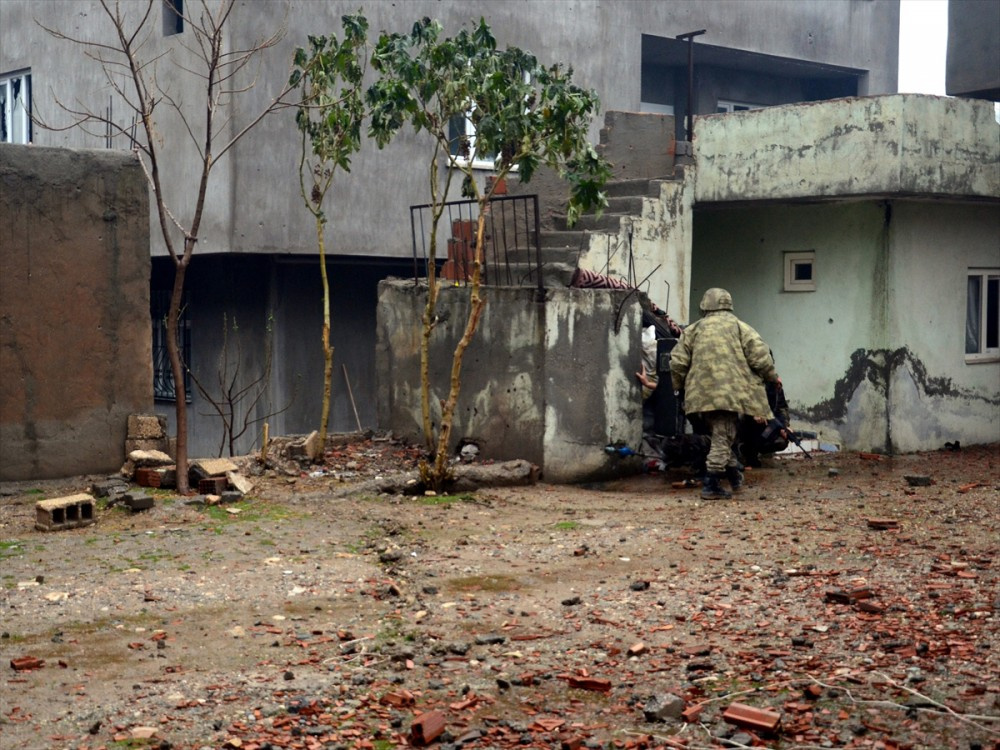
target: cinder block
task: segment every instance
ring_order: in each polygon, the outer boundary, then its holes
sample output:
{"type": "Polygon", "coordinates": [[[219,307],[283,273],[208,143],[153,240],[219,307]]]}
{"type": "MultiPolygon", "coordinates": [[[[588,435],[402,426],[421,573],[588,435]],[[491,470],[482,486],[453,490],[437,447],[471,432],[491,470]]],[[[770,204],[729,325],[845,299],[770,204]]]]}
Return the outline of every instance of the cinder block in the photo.
{"type": "Polygon", "coordinates": [[[228,480],[224,477],[213,477],[201,479],[198,484],[198,490],[199,494],[214,495],[222,495],[228,486],[228,480]]]}
{"type": "Polygon", "coordinates": [[[79,494],[36,502],[36,529],[44,531],[53,531],[86,526],[96,522],[96,518],[93,497],[85,492],[79,494]]]}
{"type": "Polygon", "coordinates": [[[158,470],[151,468],[138,468],[135,473],[135,481],[139,486],[157,488],[161,486],[161,475],[158,470]]]}
{"type": "Polygon", "coordinates": [[[206,478],[225,476],[226,473],[232,471],[238,471],[238,467],[231,460],[224,458],[219,458],[215,459],[198,459],[190,462],[189,478],[193,480],[200,480],[206,478]]]}
{"type": "Polygon", "coordinates": [[[166,437],[166,421],[165,417],[156,415],[138,414],[128,416],[127,427],[127,437],[133,439],[162,439],[166,437]]]}

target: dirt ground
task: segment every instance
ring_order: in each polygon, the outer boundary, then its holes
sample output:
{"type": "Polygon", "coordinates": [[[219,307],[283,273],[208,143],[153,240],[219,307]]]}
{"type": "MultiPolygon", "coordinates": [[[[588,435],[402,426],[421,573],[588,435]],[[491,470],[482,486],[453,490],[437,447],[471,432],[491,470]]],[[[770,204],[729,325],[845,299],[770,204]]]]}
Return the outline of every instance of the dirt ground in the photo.
{"type": "Polygon", "coordinates": [[[443,748],[929,748],[1000,748],[1000,457],[997,445],[889,458],[841,452],[777,459],[749,473],[747,491],[729,501],[702,502],[696,489],[673,489],[683,472],[643,475],[600,485],[497,488],[444,498],[342,493],[346,484],[412,466],[414,451],[393,443],[365,441],[331,452],[325,475],[270,473],[245,500],[232,506],[198,507],[166,491],[155,491],[156,507],[141,512],[99,507],[97,524],[74,530],[41,533],[33,528],[36,500],[86,490],[95,477],[0,487],[0,745],[4,748],[391,748],[428,739],[443,748]],[[754,707],[757,724],[726,721],[734,703],[754,707]],[[11,663],[28,656],[44,661],[35,669],[15,669],[11,663]]]}

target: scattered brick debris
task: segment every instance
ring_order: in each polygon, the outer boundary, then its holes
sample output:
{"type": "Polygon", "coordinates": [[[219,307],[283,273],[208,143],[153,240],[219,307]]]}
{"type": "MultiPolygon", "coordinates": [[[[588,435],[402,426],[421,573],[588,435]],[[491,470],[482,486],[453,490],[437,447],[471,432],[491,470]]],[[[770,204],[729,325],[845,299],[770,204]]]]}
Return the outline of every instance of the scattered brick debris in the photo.
{"type": "Polygon", "coordinates": [[[870,529],[877,530],[894,530],[899,528],[899,524],[898,520],[889,518],[867,518],[867,524],[870,529]]]}
{"type": "Polygon", "coordinates": [[[24,656],[11,659],[10,664],[11,668],[17,671],[28,671],[42,668],[45,664],[44,660],[31,656],[24,656]]]}

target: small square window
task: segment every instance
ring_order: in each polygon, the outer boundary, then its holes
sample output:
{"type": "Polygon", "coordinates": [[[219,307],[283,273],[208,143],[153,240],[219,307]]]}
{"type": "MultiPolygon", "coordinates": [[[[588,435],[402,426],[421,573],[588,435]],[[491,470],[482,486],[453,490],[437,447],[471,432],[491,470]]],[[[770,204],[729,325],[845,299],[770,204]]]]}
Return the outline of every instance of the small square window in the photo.
{"type": "Polygon", "coordinates": [[[815,268],[815,251],[784,253],[784,291],[794,292],[803,291],[815,291],[816,287],[815,268]]]}
{"type": "Polygon", "coordinates": [[[967,279],[967,291],[965,345],[966,361],[994,361],[1000,358],[1000,272],[995,269],[969,269],[967,279]]]}

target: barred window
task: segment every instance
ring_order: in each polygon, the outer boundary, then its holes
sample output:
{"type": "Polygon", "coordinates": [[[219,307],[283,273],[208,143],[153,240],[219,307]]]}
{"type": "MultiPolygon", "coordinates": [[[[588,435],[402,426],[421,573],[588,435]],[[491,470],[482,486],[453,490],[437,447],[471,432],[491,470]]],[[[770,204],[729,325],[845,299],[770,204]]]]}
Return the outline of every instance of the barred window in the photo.
{"type": "MultiPolygon", "coordinates": [[[[153,371],[154,400],[176,401],[177,395],[166,342],[167,318],[171,294],[169,290],[152,290],[151,297],[153,371]]],[[[190,379],[186,367],[190,360],[190,322],[186,298],[182,303],[178,323],[178,341],[182,358],[182,364],[185,368],[184,381],[184,389],[187,403],[191,400],[190,379]]]]}

